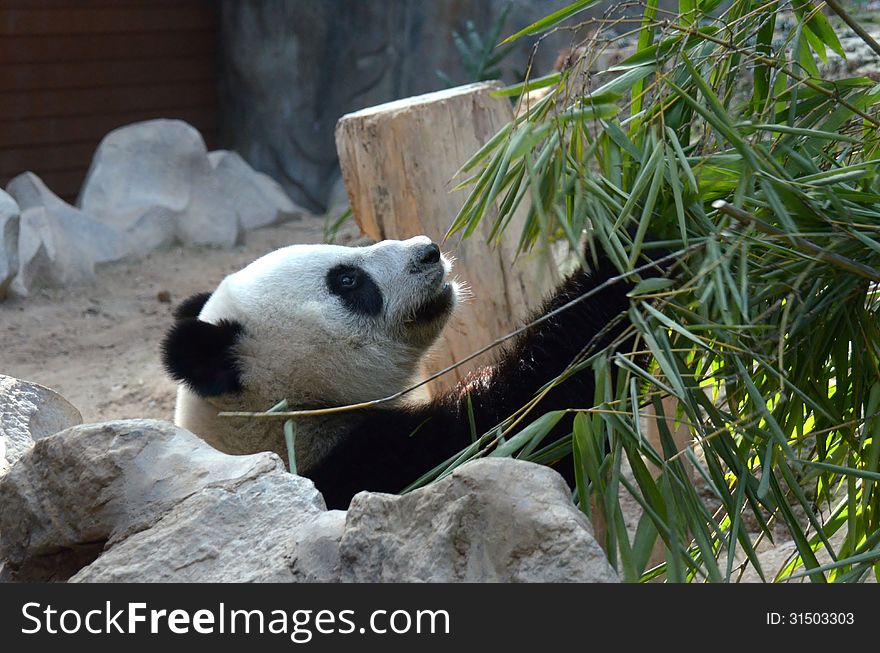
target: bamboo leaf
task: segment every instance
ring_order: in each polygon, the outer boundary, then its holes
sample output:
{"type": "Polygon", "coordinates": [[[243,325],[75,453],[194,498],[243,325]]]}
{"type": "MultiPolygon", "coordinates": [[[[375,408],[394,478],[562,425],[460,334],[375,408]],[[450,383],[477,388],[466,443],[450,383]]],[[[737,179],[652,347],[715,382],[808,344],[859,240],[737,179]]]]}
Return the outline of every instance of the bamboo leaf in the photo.
{"type": "Polygon", "coordinates": [[[501,46],[527,35],[533,35],[542,33],[548,31],[560,23],[577,14],[598,4],[602,0],[579,0],[537,21],[508,37],[501,42],[501,46]]]}

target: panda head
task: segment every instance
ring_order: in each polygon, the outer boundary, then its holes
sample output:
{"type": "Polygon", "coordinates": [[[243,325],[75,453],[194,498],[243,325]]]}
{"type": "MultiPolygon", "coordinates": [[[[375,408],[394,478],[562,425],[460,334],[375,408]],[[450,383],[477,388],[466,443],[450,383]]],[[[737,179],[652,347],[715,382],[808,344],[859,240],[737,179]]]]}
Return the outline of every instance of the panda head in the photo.
{"type": "Polygon", "coordinates": [[[346,247],[330,245],[295,245],[272,252],[224,279],[212,294],[194,296],[177,308],[176,321],[163,342],[163,360],[168,373],[196,394],[214,404],[264,410],[283,398],[293,406],[322,406],[356,402],[383,397],[406,387],[417,373],[420,360],[439,335],[457,302],[458,285],[447,278],[452,265],[426,236],[401,241],[384,241],[368,247],[346,247]]]}

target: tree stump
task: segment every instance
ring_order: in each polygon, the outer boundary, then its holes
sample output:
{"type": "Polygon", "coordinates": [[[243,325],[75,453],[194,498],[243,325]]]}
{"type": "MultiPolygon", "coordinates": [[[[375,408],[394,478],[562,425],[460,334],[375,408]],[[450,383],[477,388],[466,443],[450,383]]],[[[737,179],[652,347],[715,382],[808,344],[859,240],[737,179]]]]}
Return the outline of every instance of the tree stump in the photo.
{"type": "MultiPolygon", "coordinates": [[[[425,374],[431,374],[457,362],[520,325],[531,307],[536,307],[556,279],[554,267],[538,256],[515,256],[516,245],[527,209],[522,205],[499,245],[488,243],[493,215],[489,210],[474,234],[462,243],[456,235],[444,244],[440,242],[466,198],[469,190],[451,191],[461,180],[454,177],[462,165],[501,128],[513,119],[513,109],[507,98],[492,96],[491,92],[501,87],[496,83],[478,83],[383,104],[343,116],[336,127],[336,141],[342,173],[355,220],[366,235],[376,240],[406,239],[423,233],[442,245],[442,249],[456,258],[453,273],[470,287],[474,299],[459,306],[428,360],[425,374]]],[[[455,384],[471,370],[492,360],[493,351],[480,357],[435,381],[429,388],[432,393],[455,384]]]]}

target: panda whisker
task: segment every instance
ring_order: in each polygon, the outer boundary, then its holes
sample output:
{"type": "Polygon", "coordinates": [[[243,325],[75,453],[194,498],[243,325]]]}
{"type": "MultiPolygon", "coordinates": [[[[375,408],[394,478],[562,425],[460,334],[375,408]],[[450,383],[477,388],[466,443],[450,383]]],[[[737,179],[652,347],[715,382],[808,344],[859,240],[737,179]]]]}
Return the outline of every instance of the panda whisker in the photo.
{"type": "Polygon", "coordinates": [[[456,298],[462,303],[466,303],[473,299],[474,295],[471,285],[466,281],[457,276],[453,278],[451,282],[456,289],[456,298]]]}

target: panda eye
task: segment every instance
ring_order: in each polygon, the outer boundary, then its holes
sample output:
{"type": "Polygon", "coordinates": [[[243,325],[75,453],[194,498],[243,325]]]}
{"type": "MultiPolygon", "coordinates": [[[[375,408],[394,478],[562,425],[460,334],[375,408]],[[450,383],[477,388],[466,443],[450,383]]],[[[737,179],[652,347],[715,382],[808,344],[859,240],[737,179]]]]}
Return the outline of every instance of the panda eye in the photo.
{"type": "Polygon", "coordinates": [[[376,316],[382,312],[383,300],[381,291],[367,271],[352,265],[339,265],[328,270],[326,280],[327,289],[330,294],[339,298],[341,305],[351,312],[359,315],[376,316]]]}
{"type": "Polygon", "coordinates": [[[351,273],[343,273],[339,278],[339,283],[341,287],[348,289],[354,288],[357,284],[357,278],[355,274],[351,273]]]}

